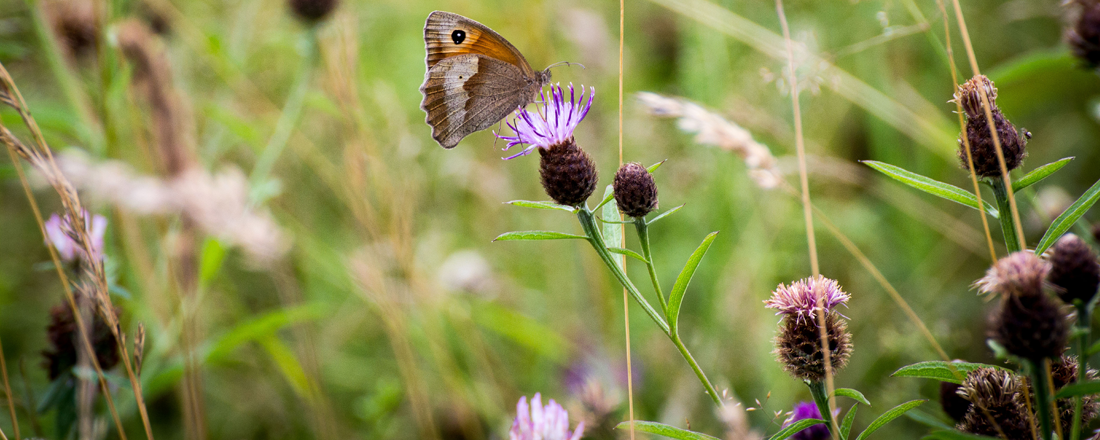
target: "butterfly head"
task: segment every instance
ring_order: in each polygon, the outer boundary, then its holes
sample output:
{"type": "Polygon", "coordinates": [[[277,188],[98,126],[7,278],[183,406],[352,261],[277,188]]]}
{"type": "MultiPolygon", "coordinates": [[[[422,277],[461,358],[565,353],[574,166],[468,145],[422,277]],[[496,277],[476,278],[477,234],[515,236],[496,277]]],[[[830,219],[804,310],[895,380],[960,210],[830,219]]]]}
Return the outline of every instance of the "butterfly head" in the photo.
{"type": "Polygon", "coordinates": [[[549,84],[552,78],[552,74],[549,67],[542,71],[536,72],[534,80],[540,90],[544,86],[549,84]]]}

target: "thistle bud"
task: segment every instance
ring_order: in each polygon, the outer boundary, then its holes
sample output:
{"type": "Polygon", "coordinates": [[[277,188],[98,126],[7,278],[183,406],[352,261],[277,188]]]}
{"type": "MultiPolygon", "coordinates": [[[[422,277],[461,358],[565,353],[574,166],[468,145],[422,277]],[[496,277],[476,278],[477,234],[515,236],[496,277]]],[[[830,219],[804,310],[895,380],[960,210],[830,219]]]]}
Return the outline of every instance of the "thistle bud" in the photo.
{"type": "Polygon", "coordinates": [[[1084,304],[1091,302],[1100,286],[1100,265],[1097,261],[1097,256],[1087,244],[1080,238],[1073,234],[1067,234],[1057,241],[1052,250],[1049,260],[1051,264],[1051,270],[1048,276],[1048,281],[1057,288],[1058,296],[1067,304],[1073,304],[1076,300],[1084,304]]]}
{"type": "Polygon", "coordinates": [[[1034,362],[1046,358],[1053,358],[1059,356],[1065,348],[1068,337],[1067,317],[1057,300],[1041,291],[1035,294],[1015,294],[1003,296],[999,307],[995,312],[990,336],[1004,347],[1011,354],[1034,362]]]}
{"type": "Polygon", "coordinates": [[[339,4],[339,0],[289,0],[289,6],[298,18],[307,23],[315,23],[320,21],[327,17],[339,4]]]}
{"type": "Polygon", "coordinates": [[[972,404],[963,419],[956,427],[961,431],[973,434],[1012,439],[1032,439],[1026,403],[1022,395],[1023,385],[1021,378],[1008,371],[988,367],[970,371],[957,393],[972,404]]]}
{"type": "Polygon", "coordinates": [[[1066,33],[1066,39],[1073,54],[1081,60],[1087,67],[1094,68],[1100,66],[1100,3],[1092,1],[1081,1],[1082,9],[1072,28],[1068,29],[1066,33]]]}
{"type": "Polygon", "coordinates": [[[568,141],[552,145],[548,148],[540,148],[539,152],[541,156],[540,167],[541,182],[547,194],[555,201],[560,204],[570,206],[577,206],[582,204],[589,198],[596,188],[598,177],[595,165],[590,156],[584,152],[571,137],[568,141]]]}
{"type": "Polygon", "coordinates": [[[824,312],[824,326],[829,348],[831,369],[835,372],[846,366],[852,350],[851,335],[847,330],[846,323],[835,309],[838,305],[845,304],[851,296],[842,290],[837,282],[819,275],[795,282],[788,286],[780,284],[774,292],[772,298],[765,301],[766,307],[777,309],[784,317],[775,340],[777,359],[792,376],[811,382],[819,382],[825,378],[825,361],[820,332],[818,311],[824,312]]]}
{"type": "Polygon", "coordinates": [[[975,172],[979,177],[1001,177],[1000,164],[983,105],[982,91],[986,94],[1007,170],[1011,171],[1019,166],[1026,156],[1026,136],[1020,135],[1015,126],[1007,120],[996,105],[997,90],[992,82],[983,75],[978,75],[960,86],[954,97],[963,109],[967,120],[965,133],[960,135],[958,156],[964,168],[969,170],[967,149],[963,137],[968,141],[975,172]]]}
{"type": "Polygon", "coordinates": [[[636,163],[626,163],[616,173],[613,186],[615,199],[621,211],[627,216],[641,218],[654,210],[658,207],[658,190],[653,178],[643,165],[636,163]]]}

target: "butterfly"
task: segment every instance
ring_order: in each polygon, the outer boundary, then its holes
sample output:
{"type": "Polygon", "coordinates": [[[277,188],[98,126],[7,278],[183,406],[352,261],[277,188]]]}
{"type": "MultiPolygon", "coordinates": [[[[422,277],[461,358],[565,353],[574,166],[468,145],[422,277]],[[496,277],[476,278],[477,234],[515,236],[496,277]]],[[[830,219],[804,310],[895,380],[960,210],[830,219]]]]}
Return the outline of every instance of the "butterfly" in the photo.
{"type": "Polygon", "coordinates": [[[551,81],[550,70],[535,71],[517,49],[498,33],[471,19],[454,13],[435,11],[428,15],[424,29],[427,73],[420,90],[423,95],[421,108],[426,114],[426,122],[432,127],[432,136],[443,148],[452,149],[467,135],[490,127],[518,108],[524,107],[534,101],[543,87],[551,81]]]}

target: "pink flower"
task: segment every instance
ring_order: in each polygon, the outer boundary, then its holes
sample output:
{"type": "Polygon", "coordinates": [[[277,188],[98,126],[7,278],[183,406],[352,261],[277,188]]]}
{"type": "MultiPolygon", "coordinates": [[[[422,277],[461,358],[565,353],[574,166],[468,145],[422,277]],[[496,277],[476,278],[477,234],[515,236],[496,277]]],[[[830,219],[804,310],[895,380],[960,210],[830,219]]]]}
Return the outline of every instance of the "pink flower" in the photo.
{"type": "MultiPolygon", "coordinates": [[[[70,232],[75,232],[70,224],[68,217],[62,217],[55,213],[44,224],[48,243],[54,247],[63,261],[70,262],[78,257],[86,258],[81,244],[70,236],[70,232]]],[[[89,216],[87,212],[84,212],[86,231],[91,241],[94,260],[98,261],[103,258],[104,236],[107,225],[107,219],[99,215],[89,216]]]]}
{"type": "Polygon", "coordinates": [[[585,425],[582,421],[571,434],[568,429],[568,413],[551,398],[545,408],[541,403],[541,395],[537,392],[531,400],[531,405],[529,409],[526,396],[522,397],[517,404],[517,415],[509,433],[510,440],[580,440],[585,425]]]}
{"type": "Polygon", "coordinates": [[[821,298],[821,306],[827,314],[840,305],[846,305],[850,295],[842,290],[837,281],[819,275],[814,277],[797,281],[788,286],[780,284],[774,292],[771,299],[764,301],[767,308],[777,309],[777,314],[783,314],[801,320],[805,318],[813,319],[819,307],[818,299],[821,298]]]}

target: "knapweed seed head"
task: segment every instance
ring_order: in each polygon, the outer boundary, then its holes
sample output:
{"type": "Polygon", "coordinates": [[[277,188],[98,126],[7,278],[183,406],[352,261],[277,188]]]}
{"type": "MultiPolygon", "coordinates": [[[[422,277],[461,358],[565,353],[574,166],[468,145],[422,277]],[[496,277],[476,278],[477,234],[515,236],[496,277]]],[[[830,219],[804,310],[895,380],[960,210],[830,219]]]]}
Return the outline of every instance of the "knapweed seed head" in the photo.
{"type": "MultiPolygon", "coordinates": [[[[792,411],[788,413],[788,418],[782,423],[784,428],[798,421],[808,419],[822,419],[822,415],[816,404],[812,402],[798,402],[794,407],[792,411]]],[[[830,434],[828,428],[823,424],[817,424],[802,430],[788,437],[794,440],[825,440],[830,438],[830,434]]]]}
{"type": "Polygon", "coordinates": [[[339,4],[339,0],[289,0],[289,5],[291,9],[298,18],[307,23],[314,23],[322,20],[328,16],[339,4]]]}
{"type": "Polygon", "coordinates": [[[1055,358],[1063,352],[1068,338],[1068,329],[1067,316],[1058,300],[1041,291],[1036,294],[1012,294],[1003,296],[998,308],[994,313],[989,336],[999,343],[1011,354],[1034,362],[1046,358],[1055,358]]]}
{"type": "MultiPolygon", "coordinates": [[[[57,250],[59,258],[66,262],[72,262],[78,257],[82,259],[86,258],[76,232],[71,225],[68,216],[61,216],[54,214],[45,222],[44,226],[49,245],[51,245],[57,250]]],[[[104,237],[107,225],[107,219],[101,215],[89,216],[86,212],[84,213],[86,232],[91,241],[93,253],[92,261],[97,261],[103,259],[104,237]]]]}
{"type": "Polygon", "coordinates": [[[968,141],[975,172],[979,177],[1001,177],[1000,164],[983,105],[981,91],[985,92],[1007,170],[1011,171],[1019,166],[1026,156],[1025,146],[1027,139],[1017,131],[1016,127],[1007,120],[996,105],[997,90],[991,81],[983,75],[978,75],[961,85],[954,95],[954,100],[960,104],[966,115],[966,132],[960,135],[958,155],[962,163],[963,168],[969,170],[967,149],[963,137],[968,141]]]}
{"type": "Polygon", "coordinates": [[[945,413],[956,422],[962,421],[971,407],[971,403],[958,394],[958,392],[962,385],[945,381],[940,383],[940,400],[941,406],[945,413]]]}
{"type": "Polygon", "coordinates": [[[1043,284],[1050,270],[1050,263],[1044,261],[1030,251],[1018,251],[1001,258],[987,271],[986,275],[975,283],[980,293],[993,293],[1003,295],[1036,295],[1042,293],[1043,284]]]}
{"type": "Polygon", "coordinates": [[[1073,25],[1066,33],[1066,39],[1073,54],[1083,62],[1087,67],[1095,69],[1100,65],[1100,2],[1092,1],[1082,1],[1080,14],[1073,25]]]}
{"type": "Polygon", "coordinates": [[[638,163],[625,163],[616,173],[613,185],[614,196],[620,210],[627,216],[641,218],[658,208],[658,189],[652,176],[645,167],[638,163]]]}
{"type": "Polygon", "coordinates": [[[828,315],[838,307],[846,304],[850,297],[839,285],[837,281],[819,275],[794,282],[789,285],[780,284],[773,293],[769,300],[764,301],[767,308],[777,309],[776,315],[781,314],[799,321],[809,318],[815,317],[818,309],[823,308],[828,315]]]}
{"type": "Polygon", "coordinates": [[[780,284],[774,292],[772,298],[765,301],[766,307],[777,309],[777,313],[785,316],[780,325],[775,341],[777,359],[789,373],[798,378],[813,382],[823,380],[825,376],[825,364],[820,333],[818,311],[824,312],[825,318],[823,323],[829,347],[831,368],[835,372],[845,367],[852,351],[851,334],[847,331],[846,323],[835,309],[848,301],[850,295],[843,291],[836,281],[819,275],[814,277],[797,281],[788,286],[780,284]]]}
{"type": "Polygon", "coordinates": [[[962,421],[956,426],[959,430],[968,433],[996,437],[1004,436],[1009,439],[1032,439],[1026,404],[1022,394],[1023,382],[1020,377],[1009,371],[986,367],[969,372],[957,393],[972,404],[962,421]]]}
{"type": "Polygon", "coordinates": [[[1055,286],[1059,297],[1067,304],[1074,304],[1075,300],[1087,305],[1092,300],[1100,286],[1100,264],[1097,260],[1097,255],[1082,239],[1073,234],[1066,234],[1055,243],[1049,258],[1051,269],[1047,278],[1050,284],[1055,286]]]}
{"type": "Polygon", "coordinates": [[[584,430],[584,422],[579,423],[573,432],[569,431],[568,412],[552,399],[544,407],[541,402],[541,395],[537,392],[532,399],[529,407],[526,396],[521,397],[517,405],[517,415],[509,432],[509,440],[580,440],[584,430]]]}
{"type": "MultiPolygon", "coordinates": [[[[1055,394],[1064,387],[1077,382],[1078,368],[1078,361],[1076,356],[1064,354],[1058,358],[1051,360],[1051,376],[1055,394]]],[[[1075,401],[1071,398],[1058,399],[1056,403],[1059,414],[1059,419],[1062,425],[1062,432],[1067,434],[1071,432],[1075,406],[1075,401]]],[[[1090,394],[1082,396],[1081,426],[1088,426],[1089,422],[1100,414],[1100,403],[1095,395],[1090,394]]],[[[1089,369],[1084,377],[1085,381],[1094,381],[1097,377],[1097,371],[1089,369]]]]}

